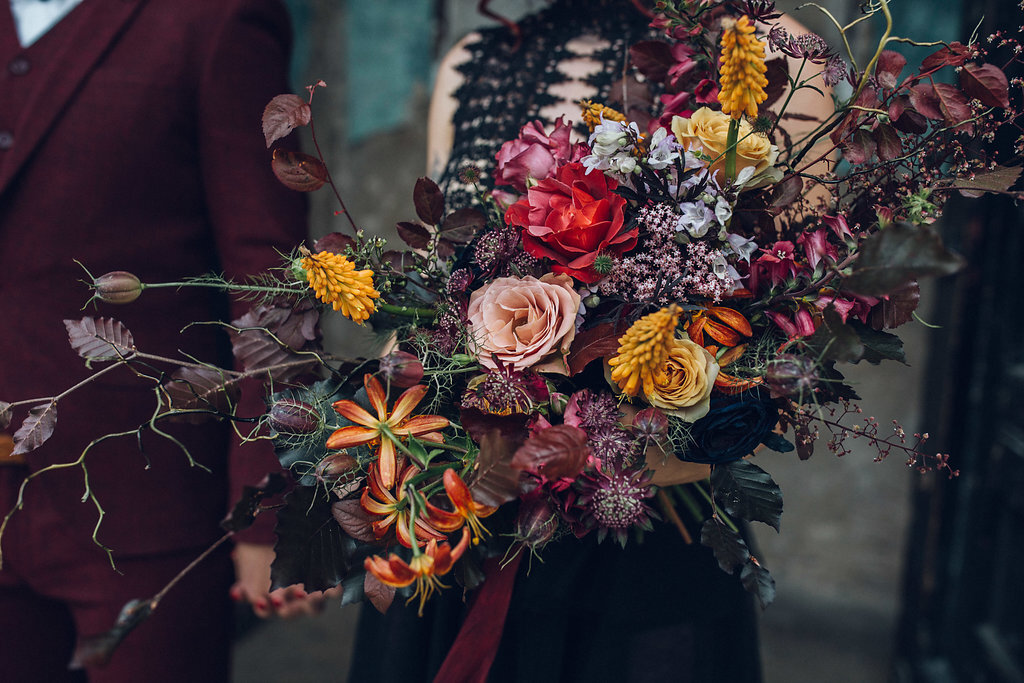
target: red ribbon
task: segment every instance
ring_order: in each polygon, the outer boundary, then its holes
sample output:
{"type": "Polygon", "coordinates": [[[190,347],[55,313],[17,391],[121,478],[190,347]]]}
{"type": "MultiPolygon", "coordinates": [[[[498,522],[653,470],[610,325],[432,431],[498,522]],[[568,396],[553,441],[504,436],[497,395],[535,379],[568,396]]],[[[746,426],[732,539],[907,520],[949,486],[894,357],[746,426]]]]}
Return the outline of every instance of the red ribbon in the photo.
{"type": "Polygon", "coordinates": [[[490,558],[484,562],[485,580],[479,590],[462,626],[433,683],[485,683],[490,669],[498,650],[522,553],[518,553],[503,569],[499,558],[490,558]]]}

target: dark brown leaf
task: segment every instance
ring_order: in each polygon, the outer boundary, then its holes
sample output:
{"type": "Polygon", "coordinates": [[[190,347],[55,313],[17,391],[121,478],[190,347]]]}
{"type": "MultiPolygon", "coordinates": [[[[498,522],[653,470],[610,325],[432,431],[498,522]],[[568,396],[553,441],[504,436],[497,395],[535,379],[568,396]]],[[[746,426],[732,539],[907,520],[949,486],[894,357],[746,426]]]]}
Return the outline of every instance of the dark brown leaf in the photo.
{"type": "Polygon", "coordinates": [[[887,299],[884,299],[872,309],[868,321],[872,328],[877,330],[886,329],[894,329],[910,321],[919,304],[920,298],[920,286],[916,280],[912,280],[904,286],[890,293],[887,299]]]}
{"type": "Polygon", "coordinates": [[[862,128],[855,130],[850,140],[843,144],[843,155],[851,164],[858,165],[866,163],[871,160],[876,151],[876,143],[870,132],[862,128]]]}
{"type": "Polygon", "coordinates": [[[245,371],[270,369],[270,377],[279,382],[287,382],[309,371],[317,365],[317,358],[308,354],[302,355],[298,352],[313,350],[319,347],[319,311],[310,301],[303,301],[293,306],[258,305],[231,324],[238,330],[229,330],[234,357],[245,371]],[[296,361],[306,361],[300,364],[277,367],[296,361]]]}
{"type": "Polygon", "coordinates": [[[939,101],[931,84],[926,83],[917,85],[910,89],[909,95],[911,103],[916,111],[929,119],[936,120],[943,120],[944,116],[940,106],[939,101]]]}
{"type": "Polygon", "coordinates": [[[779,100],[785,92],[788,86],[788,77],[789,75],[787,57],[779,57],[765,61],[766,70],[765,75],[768,81],[765,90],[767,98],[760,106],[763,111],[779,100]]]}
{"type": "Polygon", "coordinates": [[[571,375],[579,374],[592,361],[615,354],[619,348],[618,340],[622,335],[622,331],[617,330],[616,325],[612,323],[604,323],[582,331],[575,336],[567,358],[567,363],[571,375]]]}
{"type": "MultiPolygon", "coordinates": [[[[164,385],[165,397],[171,410],[199,410],[229,413],[237,403],[239,395],[239,388],[236,383],[225,376],[222,372],[212,368],[201,368],[181,367],[173,374],[171,380],[164,385]]],[[[179,417],[187,422],[201,422],[210,416],[201,414],[190,414],[179,417]]]]}
{"type": "Polygon", "coordinates": [[[11,424],[12,414],[10,403],[4,401],[0,401],[0,430],[5,430],[11,424]]]}
{"type": "Polygon", "coordinates": [[[13,436],[14,447],[11,455],[23,455],[36,449],[53,435],[57,419],[57,400],[44,404],[38,405],[30,409],[29,414],[13,436]]]}
{"type": "Polygon", "coordinates": [[[232,509],[220,524],[221,528],[228,532],[237,532],[249,528],[260,511],[260,504],[266,499],[284,491],[287,483],[282,475],[276,473],[272,473],[265,476],[257,486],[243,486],[241,496],[232,509]]]}
{"type": "Polygon", "coordinates": [[[924,116],[912,108],[909,97],[905,96],[901,96],[893,99],[889,106],[888,113],[893,125],[897,130],[908,133],[917,134],[923,133],[927,131],[928,123],[924,116]]]}
{"type": "Polygon", "coordinates": [[[428,177],[421,177],[416,182],[413,195],[415,210],[421,221],[430,225],[435,225],[439,224],[444,214],[445,199],[443,195],[435,182],[428,177]]]}
{"type": "Polygon", "coordinates": [[[510,448],[515,449],[528,437],[527,423],[529,416],[521,414],[513,414],[504,416],[487,413],[474,408],[460,408],[460,423],[474,441],[481,443],[488,433],[495,430],[499,431],[504,439],[510,442],[510,448]]]}
{"type": "Polygon", "coordinates": [[[799,198],[802,192],[804,184],[803,179],[795,175],[788,178],[784,181],[776,185],[773,189],[771,207],[778,209],[787,207],[799,198]]]}
{"type": "Polygon", "coordinates": [[[445,239],[441,239],[437,242],[436,249],[437,255],[442,259],[446,260],[452,257],[456,250],[457,245],[449,240],[445,239]]]}
{"type": "Polygon", "coordinates": [[[430,232],[421,224],[409,222],[398,222],[396,227],[399,237],[414,249],[424,249],[429,245],[431,237],[430,232]]]}
{"type": "Polygon", "coordinates": [[[85,317],[80,320],[64,320],[72,348],[82,357],[89,361],[104,361],[121,359],[129,357],[136,351],[132,333],[120,322],[111,318],[97,318],[85,317]]]}
{"type": "Polygon", "coordinates": [[[396,589],[383,583],[370,572],[365,572],[363,587],[365,596],[376,609],[382,614],[386,612],[391,605],[395,597],[396,589]]]}
{"type": "Polygon", "coordinates": [[[315,253],[325,251],[330,253],[344,255],[349,247],[356,247],[355,240],[349,236],[339,232],[331,232],[317,240],[314,244],[313,251],[315,253]]]}
{"type": "Polygon", "coordinates": [[[794,425],[794,440],[798,456],[800,460],[807,460],[813,455],[815,439],[810,430],[807,426],[794,425]]]}
{"type": "Polygon", "coordinates": [[[948,45],[943,47],[931,55],[922,60],[920,71],[923,73],[945,66],[958,66],[963,65],[966,61],[968,52],[968,48],[959,42],[953,42],[948,45]]]}
{"type": "Polygon", "coordinates": [[[327,182],[328,173],[326,168],[320,160],[306,154],[275,148],[272,159],[272,170],[280,182],[290,189],[302,192],[309,192],[317,190],[327,182]]]}
{"type": "Polygon", "coordinates": [[[669,71],[676,63],[671,54],[671,47],[668,43],[661,41],[652,41],[648,40],[635,43],[629,50],[630,60],[642,74],[652,81],[659,83],[664,82],[667,77],[669,71]]]}
{"type": "Polygon", "coordinates": [[[293,94],[282,94],[274,97],[265,108],[262,118],[262,127],[268,149],[276,141],[288,135],[296,127],[308,125],[311,119],[311,110],[309,104],[300,97],[293,94]]]}
{"type": "Polygon", "coordinates": [[[963,124],[963,130],[970,134],[973,130],[973,124],[964,124],[964,122],[971,118],[973,114],[967,98],[960,90],[953,86],[943,83],[934,83],[933,87],[936,97],[945,120],[949,125],[963,124]]]}
{"type": "Polygon", "coordinates": [[[550,427],[528,438],[524,444],[516,450],[512,463],[513,467],[526,471],[542,475],[551,480],[555,480],[565,477],[574,477],[581,472],[589,454],[586,432],[579,428],[565,424],[550,427]]]}
{"type": "Polygon", "coordinates": [[[900,157],[902,153],[902,145],[900,137],[893,127],[885,124],[880,124],[873,133],[873,136],[877,146],[877,152],[878,156],[881,161],[891,161],[900,157]]]}
{"type": "Polygon", "coordinates": [[[954,180],[951,186],[959,189],[964,196],[971,197],[978,197],[987,192],[1005,192],[1015,185],[1020,176],[1022,171],[1021,167],[998,167],[990,171],[975,174],[974,178],[959,178],[954,180]]]}
{"type": "Polygon", "coordinates": [[[102,666],[108,663],[113,653],[127,635],[149,617],[155,607],[151,600],[133,599],[126,603],[119,614],[113,627],[109,630],[98,635],[79,638],[68,668],[74,670],[102,666]]]}
{"type": "Polygon", "coordinates": [[[879,56],[875,69],[875,76],[878,83],[882,87],[889,90],[896,88],[898,84],[898,78],[908,60],[901,54],[897,52],[889,50],[883,50],[879,56]]]}
{"type": "Polygon", "coordinates": [[[975,65],[966,63],[960,73],[960,84],[964,91],[969,97],[977,99],[986,106],[1005,108],[1009,107],[1009,86],[1007,78],[1004,72],[994,65],[990,64],[975,65]]]}
{"type": "Polygon", "coordinates": [[[513,467],[514,448],[513,443],[502,434],[500,430],[495,429],[484,434],[482,438],[474,439],[479,443],[480,449],[474,469],[467,482],[474,500],[484,505],[499,506],[518,497],[521,490],[521,471],[513,467]]]}
{"type": "Polygon", "coordinates": [[[964,262],[962,258],[946,249],[936,232],[928,226],[917,226],[897,222],[886,227],[865,240],[851,274],[843,278],[842,290],[869,296],[882,296],[895,292],[912,281],[924,276],[938,276],[951,274],[962,268],[964,262]]]}
{"type": "Polygon", "coordinates": [[[371,527],[373,519],[362,508],[359,500],[344,500],[333,503],[331,507],[331,514],[345,533],[357,540],[370,543],[378,541],[371,527]]]}
{"type": "Polygon", "coordinates": [[[458,244],[468,244],[480,229],[486,226],[486,218],[483,213],[478,210],[470,208],[463,208],[455,211],[446,216],[441,227],[442,234],[444,238],[458,244]]]}

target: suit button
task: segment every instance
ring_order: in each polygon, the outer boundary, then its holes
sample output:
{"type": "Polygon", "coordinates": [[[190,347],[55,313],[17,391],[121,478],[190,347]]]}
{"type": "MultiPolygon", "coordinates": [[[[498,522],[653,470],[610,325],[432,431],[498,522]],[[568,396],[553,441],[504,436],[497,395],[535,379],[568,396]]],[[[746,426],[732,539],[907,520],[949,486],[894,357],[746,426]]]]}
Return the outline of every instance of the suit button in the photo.
{"type": "Polygon", "coordinates": [[[8,69],[10,73],[16,76],[22,76],[27,74],[31,68],[31,63],[26,57],[20,56],[13,59],[8,65],[8,69]]]}
{"type": "Polygon", "coordinates": [[[10,131],[4,130],[0,130],[0,150],[7,150],[11,148],[14,143],[14,139],[13,135],[10,131]]]}

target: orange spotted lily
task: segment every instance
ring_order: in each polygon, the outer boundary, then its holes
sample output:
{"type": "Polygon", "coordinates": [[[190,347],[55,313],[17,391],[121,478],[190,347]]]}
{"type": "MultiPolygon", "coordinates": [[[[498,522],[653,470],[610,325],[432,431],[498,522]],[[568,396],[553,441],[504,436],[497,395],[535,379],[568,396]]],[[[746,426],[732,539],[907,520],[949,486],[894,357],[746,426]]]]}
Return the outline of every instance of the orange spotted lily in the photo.
{"type": "Polygon", "coordinates": [[[367,485],[363,490],[360,502],[362,509],[371,515],[380,516],[371,525],[374,535],[379,539],[386,536],[391,526],[394,525],[398,541],[405,547],[412,547],[414,533],[417,545],[423,545],[428,540],[442,540],[447,537],[440,531],[452,531],[461,526],[462,520],[453,514],[427,503],[426,510],[418,509],[415,525],[415,531],[411,533],[409,528],[410,502],[407,498],[406,483],[421,470],[410,463],[402,470],[396,495],[383,485],[378,469],[374,463],[370,465],[367,480],[367,485]]]}
{"type": "Polygon", "coordinates": [[[488,533],[481,523],[479,518],[485,518],[496,512],[498,508],[479,503],[474,500],[468,487],[454,469],[450,468],[444,471],[443,478],[443,484],[448,497],[455,509],[455,513],[467,523],[472,531],[474,543],[478,543],[480,538],[488,533]]]}
{"type": "Polygon", "coordinates": [[[333,404],[335,411],[355,424],[338,429],[327,440],[327,449],[343,449],[373,443],[378,445],[377,460],[382,486],[390,490],[395,484],[399,467],[396,442],[400,437],[418,437],[431,434],[430,439],[435,440],[433,433],[448,426],[450,421],[439,415],[421,415],[410,417],[411,413],[427,394],[427,387],[423,385],[412,386],[399,396],[389,416],[387,406],[386,395],[381,383],[370,373],[364,375],[364,384],[369,402],[378,414],[376,418],[352,400],[339,400],[333,404]]]}
{"type": "Polygon", "coordinates": [[[454,564],[462,555],[468,547],[470,536],[468,528],[464,528],[461,540],[453,549],[447,541],[439,544],[437,539],[431,539],[424,550],[420,552],[416,548],[411,560],[407,562],[397,555],[392,553],[387,560],[379,556],[371,556],[365,559],[364,568],[384,584],[394,587],[404,587],[416,582],[416,587],[409,601],[419,597],[419,613],[421,617],[425,603],[437,589],[445,587],[438,578],[449,572],[454,564]]]}

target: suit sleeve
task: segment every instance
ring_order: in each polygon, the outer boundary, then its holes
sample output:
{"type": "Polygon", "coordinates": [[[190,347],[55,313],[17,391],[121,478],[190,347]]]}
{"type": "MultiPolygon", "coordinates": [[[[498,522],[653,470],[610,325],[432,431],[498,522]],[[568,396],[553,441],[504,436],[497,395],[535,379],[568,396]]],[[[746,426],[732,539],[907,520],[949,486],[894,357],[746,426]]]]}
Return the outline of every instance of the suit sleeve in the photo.
{"type": "MultiPolygon", "coordinates": [[[[224,3],[221,22],[203,64],[198,96],[199,142],[205,195],[222,268],[227,277],[238,280],[281,264],[278,252],[288,253],[306,238],[307,217],[305,196],[278,183],[270,168],[270,151],[265,148],[261,127],[262,110],[274,95],[290,92],[287,75],[292,33],[287,12],[278,0],[230,0],[224,3]]],[[[243,444],[235,437],[229,456],[229,502],[237,499],[243,486],[258,483],[266,473],[281,470],[268,440],[243,444]]],[[[265,410],[262,387],[255,381],[243,387],[238,414],[245,416],[261,415],[265,410]]],[[[237,535],[238,540],[259,543],[273,543],[273,514],[259,515],[253,527],[237,535]]],[[[232,306],[233,318],[244,313],[249,304],[235,302],[232,306]]]]}

